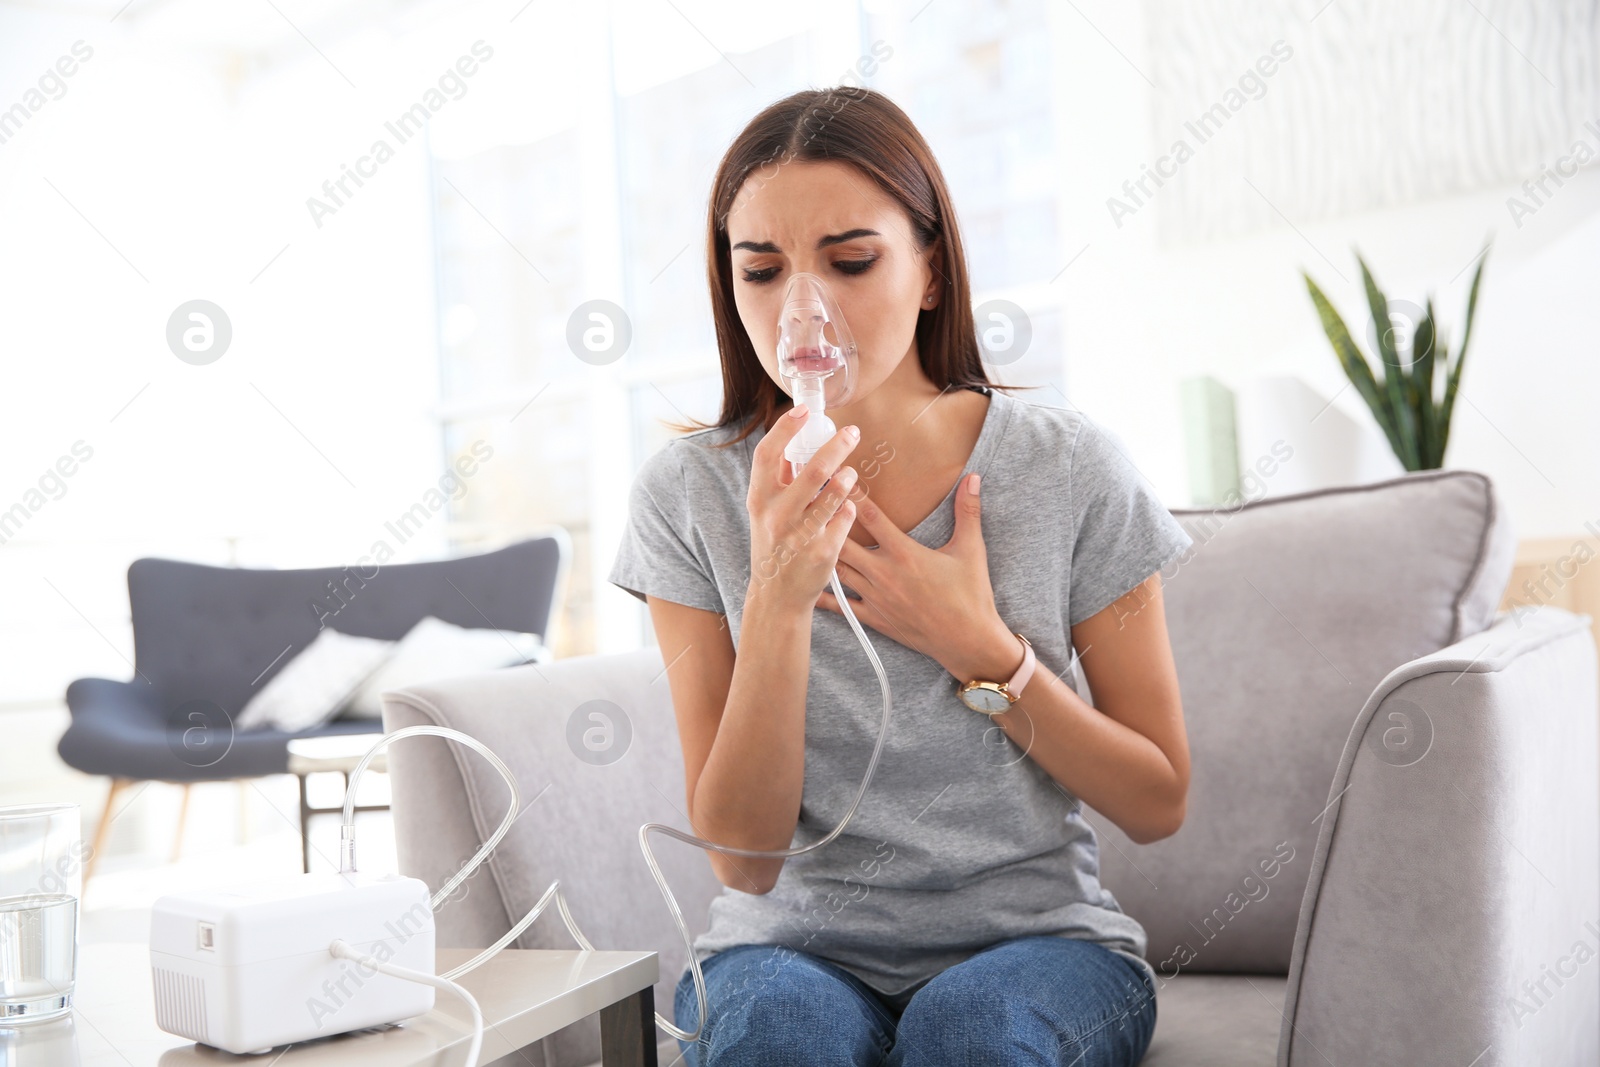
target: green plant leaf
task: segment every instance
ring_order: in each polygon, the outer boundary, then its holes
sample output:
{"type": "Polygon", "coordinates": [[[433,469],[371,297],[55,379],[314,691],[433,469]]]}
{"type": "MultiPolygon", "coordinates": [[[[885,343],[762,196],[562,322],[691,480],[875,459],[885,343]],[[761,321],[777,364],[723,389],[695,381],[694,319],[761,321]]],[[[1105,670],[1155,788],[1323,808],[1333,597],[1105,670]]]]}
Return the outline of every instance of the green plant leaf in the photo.
{"type": "Polygon", "coordinates": [[[1386,298],[1377,285],[1362,257],[1357,253],[1356,257],[1361,270],[1364,289],[1370,313],[1374,322],[1380,356],[1386,366],[1397,367],[1400,363],[1397,351],[1393,343],[1392,326],[1386,298]]]}
{"type": "Polygon", "coordinates": [[[1440,419],[1442,430],[1439,447],[1441,467],[1443,462],[1444,450],[1447,444],[1451,418],[1460,378],[1470,339],[1481,278],[1488,254],[1486,249],[1480,261],[1470,288],[1462,346],[1447,374],[1445,392],[1440,419]]]}
{"type": "Polygon", "coordinates": [[[1412,340],[1412,379],[1416,392],[1415,403],[1419,436],[1419,447],[1423,469],[1435,469],[1441,465],[1442,452],[1436,451],[1439,433],[1434,397],[1434,347],[1436,339],[1433,308],[1430,296],[1426,302],[1425,314],[1414,330],[1412,340]]]}
{"type": "Polygon", "coordinates": [[[1301,271],[1324,330],[1346,375],[1371,410],[1380,427],[1398,454],[1399,446],[1394,426],[1366,358],[1355,345],[1344,321],[1309,275],[1301,271]]]}
{"type": "Polygon", "coordinates": [[[1414,366],[1409,369],[1394,372],[1400,379],[1403,402],[1408,417],[1414,429],[1413,436],[1413,446],[1415,450],[1415,470],[1427,469],[1426,457],[1425,432],[1419,414],[1421,405],[1420,388],[1415,378],[1414,366]]]}
{"type": "Polygon", "coordinates": [[[1394,344],[1387,300],[1376,284],[1367,266],[1358,252],[1357,256],[1384,372],[1383,393],[1390,410],[1398,441],[1394,449],[1407,471],[1421,469],[1414,410],[1406,395],[1405,378],[1394,344]]]}

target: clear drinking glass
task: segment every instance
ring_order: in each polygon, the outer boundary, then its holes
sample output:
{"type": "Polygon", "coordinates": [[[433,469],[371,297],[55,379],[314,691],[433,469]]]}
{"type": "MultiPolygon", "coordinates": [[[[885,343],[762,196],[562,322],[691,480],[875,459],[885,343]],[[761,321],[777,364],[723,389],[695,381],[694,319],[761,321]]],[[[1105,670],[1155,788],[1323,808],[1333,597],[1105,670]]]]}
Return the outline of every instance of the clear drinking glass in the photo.
{"type": "Polygon", "coordinates": [[[80,812],[76,804],[39,804],[0,807],[0,1025],[11,1026],[60,1017],[71,1010],[77,952],[77,921],[85,847],[80,836],[80,812]]]}

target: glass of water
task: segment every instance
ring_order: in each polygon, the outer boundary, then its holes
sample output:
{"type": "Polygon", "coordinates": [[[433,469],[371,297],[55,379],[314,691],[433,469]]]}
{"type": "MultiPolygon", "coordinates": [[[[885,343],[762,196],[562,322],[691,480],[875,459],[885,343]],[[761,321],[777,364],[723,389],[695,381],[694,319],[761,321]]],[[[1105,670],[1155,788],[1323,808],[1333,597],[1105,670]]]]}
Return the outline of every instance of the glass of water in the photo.
{"type": "Polygon", "coordinates": [[[81,839],[79,810],[76,804],[40,804],[0,807],[0,1025],[11,1026],[61,1017],[71,1010],[77,951],[77,923],[85,848],[81,839]]]}

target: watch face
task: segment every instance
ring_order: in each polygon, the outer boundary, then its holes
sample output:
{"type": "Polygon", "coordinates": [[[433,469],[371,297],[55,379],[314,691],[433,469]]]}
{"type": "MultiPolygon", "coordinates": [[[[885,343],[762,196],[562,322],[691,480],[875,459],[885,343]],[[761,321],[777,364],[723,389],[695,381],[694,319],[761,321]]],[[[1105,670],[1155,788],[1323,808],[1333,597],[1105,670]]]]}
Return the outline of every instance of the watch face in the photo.
{"type": "Polygon", "coordinates": [[[963,692],[962,697],[965,703],[975,710],[988,714],[996,714],[1009,708],[1010,704],[1005,695],[993,689],[982,687],[974,687],[963,692]]]}

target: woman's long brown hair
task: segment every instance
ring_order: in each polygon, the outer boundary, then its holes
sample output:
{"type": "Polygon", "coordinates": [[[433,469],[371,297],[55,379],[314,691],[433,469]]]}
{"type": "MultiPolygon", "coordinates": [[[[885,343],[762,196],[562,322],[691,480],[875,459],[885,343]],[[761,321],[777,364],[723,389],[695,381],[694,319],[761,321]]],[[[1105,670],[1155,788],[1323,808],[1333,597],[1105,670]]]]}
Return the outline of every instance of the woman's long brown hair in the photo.
{"type": "Polygon", "coordinates": [[[938,241],[941,249],[933,264],[945,282],[937,307],[920,312],[915,332],[920,363],[929,380],[942,388],[996,387],[987,377],[976,335],[965,256],[948,188],[930,149],[907,115],[885,95],[866,88],[839,87],[798,92],[773,104],[756,116],[734,140],[717,169],[708,211],[708,278],[723,380],[723,404],[717,423],[668,424],[682,432],[747,424],[723,446],[741,441],[791,403],[764,369],[736,312],[727,222],[736,196],[747,180],[760,180],[788,162],[831,160],[852,164],[894,198],[908,213],[921,251],[938,241]]]}

